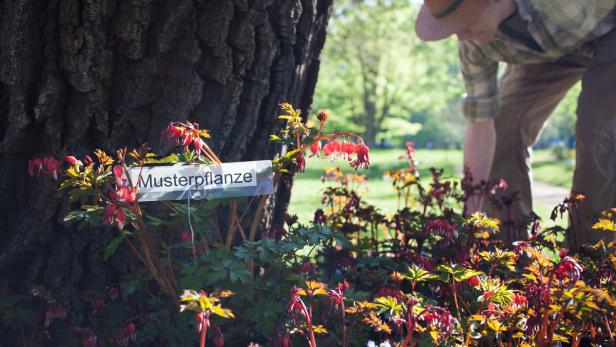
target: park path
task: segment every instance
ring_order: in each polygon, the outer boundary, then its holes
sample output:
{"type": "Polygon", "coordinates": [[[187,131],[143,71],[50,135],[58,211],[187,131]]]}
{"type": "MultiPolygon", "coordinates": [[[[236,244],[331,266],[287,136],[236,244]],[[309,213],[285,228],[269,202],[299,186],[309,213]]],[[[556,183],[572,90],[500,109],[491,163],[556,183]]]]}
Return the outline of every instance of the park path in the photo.
{"type": "Polygon", "coordinates": [[[563,201],[567,197],[569,193],[569,189],[568,189],[543,182],[535,181],[533,186],[533,190],[534,202],[544,204],[548,206],[555,206],[563,201]]]}

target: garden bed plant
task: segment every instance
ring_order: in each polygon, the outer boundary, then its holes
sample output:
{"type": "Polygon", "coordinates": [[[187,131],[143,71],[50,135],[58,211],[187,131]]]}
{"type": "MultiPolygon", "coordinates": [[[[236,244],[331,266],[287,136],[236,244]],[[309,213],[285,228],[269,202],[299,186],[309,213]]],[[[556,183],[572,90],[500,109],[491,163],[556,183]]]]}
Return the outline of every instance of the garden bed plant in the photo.
{"type": "MultiPolygon", "coordinates": [[[[4,301],[30,308],[19,313],[0,312],[4,323],[23,333],[23,345],[38,346],[53,345],[55,335],[70,329],[75,346],[109,346],[321,346],[550,346],[559,342],[573,346],[591,343],[598,345],[616,345],[616,246],[605,242],[568,250],[561,241],[567,230],[561,227],[542,228],[538,218],[528,225],[528,238],[506,248],[500,240],[512,223],[464,212],[464,201],[475,195],[491,196],[495,190],[507,188],[505,182],[474,182],[468,174],[460,183],[443,179],[436,168],[428,178],[419,176],[412,144],[408,143],[402,157],[409,167],[387,173],[399,198],[399,211],[387,216],[361,198],[365,177],[332,169],[324,173],[323,179],[336,182],[323,190],[323,205],[315,210],[313,222],[303,223],[289,215],[283,228],[260,228],[268,196],[212,200],[140,203],[127,170],[132,167],[186,164],[215,164],[221,162],[207,144],[210,134],[192,122],[172,123],[163,132],[163,140],[179,145],[182,152],[159,156],[150,152],[146,145],[136,150],[119,149],[113,156],[99,149],[85,158],[65,157],[66,164],[51,156],[30,160],[29,174],[58,178],[74,209],[65,217],[65,223],[76,223],[87,233],[89,226],[111,225],[115,236],[101,257],[110,258],[121,247],[127,247],[142,267],[101,293],[84,293],[83,300],[90,303],[80,326],[67,327],[67,312],[47,288],[36,288],[38,307],[32,309],[32,301],[14,293],[4,293],[4,301]]],[[[303,172],[308,155],[347,163],[357,170],[369,167],[369,149],[358,135],[345,132],[322,133],[329,114],[318,112],[319,128],[307,129],[298,110],[284,103],[280,120],[287,123],[283,131],[270,138],[286,148],[285,154],[273,160],[275,185],[287,175],[303,172]]],[[[584,202],[584,195],[572,195],[555,208],[553,218],[572,213],[584,202]]],[[[593,227],[616,232],[613,211],[606,211],[593,227]]]]}

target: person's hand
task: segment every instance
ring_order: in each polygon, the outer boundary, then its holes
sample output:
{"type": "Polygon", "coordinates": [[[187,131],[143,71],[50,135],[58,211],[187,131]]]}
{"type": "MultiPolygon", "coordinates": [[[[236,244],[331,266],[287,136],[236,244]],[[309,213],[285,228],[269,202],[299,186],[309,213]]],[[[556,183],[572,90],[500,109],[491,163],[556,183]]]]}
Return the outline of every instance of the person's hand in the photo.
{"type": "MultiPolygon", "coordinates": [[[[496,132],[494,126],[494,122],[491,118],[490,120],[479,122],[472,122],[468,124],[466,131],[464,143],[464,166],[468,168],[473,177],[475,183],[488,180],[493,160],[496,142],[496,132]]],[[[483,199],[481,195],[473,195],[466,201],[466,213],[469,215],[480,210],[483,199]]]]}

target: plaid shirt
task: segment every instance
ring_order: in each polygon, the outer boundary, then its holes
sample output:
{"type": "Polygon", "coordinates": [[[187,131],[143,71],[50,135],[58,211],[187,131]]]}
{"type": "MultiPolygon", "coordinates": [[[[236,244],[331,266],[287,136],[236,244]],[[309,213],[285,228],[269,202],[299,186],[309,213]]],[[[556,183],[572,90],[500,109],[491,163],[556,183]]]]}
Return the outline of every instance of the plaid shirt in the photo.
{"type": "Polygon", "coordinates": [[[460,66],[465,83],[466,93],[462,101],[462,107],[465,117],[471,121],[487,120],[496,116],[499,110],[499,95],[497,77],[499,62],[514,64],[523,64],[553,62],[565,55],[572,53],[592,56],[594,50],[592,42],[616,27],[615,0],[516,0],[519,14],[528,25],[528,31],[542,50],[536,50],[508,36],[499,30],[492,41],[482,46],[469,41],[459,42],[460,66]]]}

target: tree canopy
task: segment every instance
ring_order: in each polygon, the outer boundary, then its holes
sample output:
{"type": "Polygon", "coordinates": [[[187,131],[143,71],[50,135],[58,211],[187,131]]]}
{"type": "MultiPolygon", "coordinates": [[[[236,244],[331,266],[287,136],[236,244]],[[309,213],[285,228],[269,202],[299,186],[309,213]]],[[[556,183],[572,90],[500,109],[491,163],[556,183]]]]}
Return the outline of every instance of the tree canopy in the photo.
{"type": "MultiPolygon", "coordinates": [[[[315,107],[329,109],[333,115],[330,127],[338,129],[347,129],[363,133],[368,144],[373,146],[383,139],[396,143],[409,138],[421,147],[459,147],[462,141],[465,122],[460,111],[459,100],[464,92],[463,82],[459,71],[457,41],[454,37],[443,41],[427,43],[421,42],[414,32],[414,23],[420,4],[406,0],[340,0],[335,2],[333,15],[328,30],[315,97],[315,107]]],[[[572,141],[575,104],[579,89],[574,89],[566,98],[548,124],[542,144],[553,142],[554,138],[572,141]]]]}

